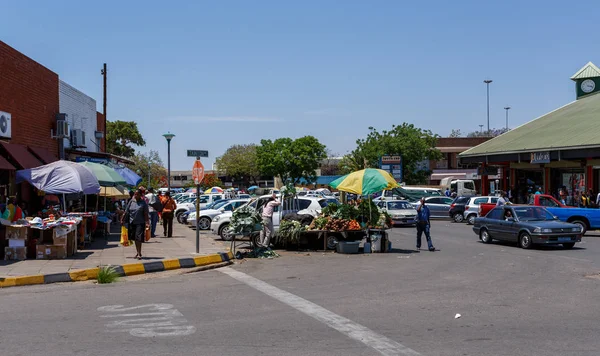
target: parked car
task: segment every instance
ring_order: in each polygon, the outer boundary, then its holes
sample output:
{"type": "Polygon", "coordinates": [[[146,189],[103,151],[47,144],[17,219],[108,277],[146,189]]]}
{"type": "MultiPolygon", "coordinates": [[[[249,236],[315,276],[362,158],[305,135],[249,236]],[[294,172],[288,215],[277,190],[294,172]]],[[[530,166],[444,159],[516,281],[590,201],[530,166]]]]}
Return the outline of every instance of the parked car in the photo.
{"type": "Polygon", "coordinates": [[[505,205],[493,208],[485,217],[475,218],[473,229],[483,243],[491,243],[494,239],[508,241],[517,242],[521,248],[527,249],[536,244],[553,245],[562,244],[565,249],[572,249],[576,242],[580,242],[583,235],[583,229],[578,225],[560,221],[549,211],[543,207],[516,205],[505,205]]]}
{"type": "Polygon", "coordinates": [[[471,197],[469,196],[459,196],[454,199],[450,206],[449,213],[450,218],[455,222],[460,223],[464,221],[464,215],[465,207],[471,197]]]}
{"type": "Polygon", "coordinates": [[[407,201],[403,200],[384,200],[378,202],[377,206],[388,213],[391,217],[394,225],[416,225],[416,218],[417,212],[414,206],[407,201]]]}
{"type": "MultiPolygon", "coordinates": [[[[189,208],[189,210],[182,213],[181,213],[176,217],[178,222],[182,224],[187,225],[188,221],[188,217],[191,213],[196,211],[195,206],[195,199],[190,203],[194,204],[189,208]]],[[[205,206],[205,209],[213,209],[217,207],[217,205],[219,206],[224,204],[228,201],[226,199],[213,202],[205,206]]]]}
{"type": "MultiPolygon", "coordinates": [[[[600,209],[582,208],[573,207],[564,205],[552,196],[543,194],[533,195],[533,206],[543,206],[551,213],[556,216],[562,221],[576,224],[580,226],[583,230],[582,234],[584,234],[590,229],[600,229],[600,209]]],[[[490,204],[482,204],[480,210],[480,216],[484,216],[488,211],[494,208],[494,206],[490,204]]]]}
{"type": "Polygon", "coordinates": [[[210,230],[212,220],[217,216],[227,211],[231,211],[232,212],[239,207],[245,204],[250,200],[246,199],[232,199],[219,206],[218,205],[213,209],[205,209],[200,211],[200,215],[197,219],[197,212],[193,212],[189,214],[188,219],[188,225],[193,227],[197,227],[202,230],[210,230]]]}
{"type": "MultiPolygon", "coordinates": [[[[425,198],[425,204],[429,207],[430,213],[432,218],[444,218],[448,217],[449,213],[450,207],[454,199],[448,197],[442,196],[431,196],[425,198]]],[[[420,203],[419,201],[412,204],[416,209],[420,203]]]]}
{"type": "Polygon", "coordinates": [[[471,225],[474,223],[475,218],[479,216],[479,208],[480,204],[490,203],[495,205],[500,197],[494,196],[480,196],[478,197],[471,197],[467,203],[463,215],[466,222],[471,225]]]}

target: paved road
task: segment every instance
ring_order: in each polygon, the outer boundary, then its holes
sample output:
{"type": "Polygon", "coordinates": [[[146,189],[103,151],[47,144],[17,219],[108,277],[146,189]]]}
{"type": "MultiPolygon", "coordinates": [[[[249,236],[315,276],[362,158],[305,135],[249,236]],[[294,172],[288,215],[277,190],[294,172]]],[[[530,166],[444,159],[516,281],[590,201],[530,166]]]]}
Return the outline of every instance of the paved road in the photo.
{"type": "Polygon", "coordinates": [[[230,268],[165,278],[131,281],[105,286],[86,284],[51,285],[0,290],[2,354],[19,355],[41,354],[54,355],[351,355],[597,355],[600,348],[600,309],[597,302],[600,289],[600,279],[587,276],[600,273],[600,237],[588,237],[576,248],[568,251],[557,248],[522,250],[511,244],[482,245],[467,225],[436,221],[432,229],[435,245],[440,251],[414,253],[414,229],[393,229],[394,253],[351,256],[316,252],[283,252],[281,258],[270,260],[247,260],[230,268]],[[123,305],[132,309],[124,310],[110,305],[123,305]]]}

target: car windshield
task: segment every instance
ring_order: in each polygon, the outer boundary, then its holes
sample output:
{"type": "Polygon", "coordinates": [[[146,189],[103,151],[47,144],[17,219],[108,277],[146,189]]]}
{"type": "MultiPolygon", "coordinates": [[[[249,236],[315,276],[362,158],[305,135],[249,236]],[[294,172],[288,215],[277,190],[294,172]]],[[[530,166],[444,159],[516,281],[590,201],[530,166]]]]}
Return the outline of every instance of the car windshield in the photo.
{"type": "Polygon", "coordinates": [[[330,204],[340,204],[338,200],[337,199],[329,198],[330,199],[325,199],[319,200],[319,205],[323,208],[330,204]]]}
{"type": "Polygon", "coordinates": [[[387,205],[387,209],[390,210],[396,210],[409,209],[413,209],[413,206],[406,202],[388,202],[387,205]]]}
{"type": "Polygon", "coordinates": [[[230,201],[227,200],[220,200],[214,203],[213,204],[210,209],[218,209],[225,205],[230,201]]]}
{"type": "Polygon", "coordinates": [[[548,211],[544,208],[540,207],[515,207],[514,210],[518,219],[522,221],[539,221],[554,220],[554,216],[548,211]]]}

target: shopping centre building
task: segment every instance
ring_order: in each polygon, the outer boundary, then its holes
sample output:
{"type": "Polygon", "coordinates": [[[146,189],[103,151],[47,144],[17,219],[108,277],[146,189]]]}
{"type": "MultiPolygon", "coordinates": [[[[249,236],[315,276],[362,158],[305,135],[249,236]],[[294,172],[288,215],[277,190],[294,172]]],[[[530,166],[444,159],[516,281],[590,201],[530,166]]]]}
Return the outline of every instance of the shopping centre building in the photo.
{"type": "Polygon", "coordinates": [[[576,83],[576,100],[510,131],[463,152],[459,156],[461,164],[477,164],[482,175],[482,195],[493,193],[498,189],[505,190],[513,188],[516,196],[522,198],[530,190],[541,188],[543,192],[555,195],[561,187],[566,187],[570,196],[576,196],[579,192],[592,190],[597,193],[600,187],[600,94],[600,69],[590,62],[570,78],[576,83]],[[500,179],[490,179],[490,175],[498,171],[502,172],[500,179]]]}

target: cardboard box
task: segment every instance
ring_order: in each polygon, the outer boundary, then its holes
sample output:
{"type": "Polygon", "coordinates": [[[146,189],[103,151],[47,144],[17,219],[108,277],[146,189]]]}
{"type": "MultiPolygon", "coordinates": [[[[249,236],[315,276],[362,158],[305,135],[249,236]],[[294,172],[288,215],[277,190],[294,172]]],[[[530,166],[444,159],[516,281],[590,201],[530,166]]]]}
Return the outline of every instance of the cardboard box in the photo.
{"type": "Polygon", "coordinates": [[[66,246],[52,245],[51,247],[51,251],[50,258],[53,259],[65,259],[67,255],[67,251],[66,246]]]}
{"type": "Polygon", "coordinates": [[[52,251],[51,245],[37,245],[36,248],[36,259],[50,259],[50,258],[52,251]]]}
{"type": "Polygon", "coordinates": [[[6,226],[6,239],[16,239],[23,240],[27,239],[28,229],[28,227],[24,226],[6,226]]]}
{"type": "Polygon", "coordinates": [[[26,240],[22,239],[12,239],[8,240],[8,246],[11,247],[25,247],[26,243],[26,240]]]}
{"type": "Polygon", "coordinates": [[[53,245],[66,246],[67,244],[67,235],[62,235],[64,236],[54,236],[53,239],[53,245]]]}
{"type": "Polygon", "coordinates": [[[26,259],[27,251],[27,247],[5,247],[5,256],[4,260],[6,261],[15,260],[24,260],[26,259]]]}

